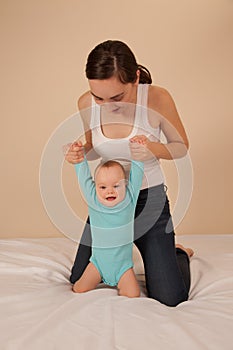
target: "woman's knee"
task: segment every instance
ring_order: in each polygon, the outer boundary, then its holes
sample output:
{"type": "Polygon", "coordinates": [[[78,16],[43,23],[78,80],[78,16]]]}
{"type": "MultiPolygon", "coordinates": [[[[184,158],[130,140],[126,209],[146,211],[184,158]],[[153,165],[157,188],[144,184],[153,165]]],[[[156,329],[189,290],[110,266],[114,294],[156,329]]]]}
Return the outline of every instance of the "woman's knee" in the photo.
{"type": "Polygon", "coordinates": [[[188,299],[188,294],[185,290],[178,294],[174,293],[163,293],[162,295],[158,295],[158,293],[154,292],[148,292],[148,297],[154,299],[167,306],[171,307],[175,307],[181,303],[187,301],[188,299]]]}

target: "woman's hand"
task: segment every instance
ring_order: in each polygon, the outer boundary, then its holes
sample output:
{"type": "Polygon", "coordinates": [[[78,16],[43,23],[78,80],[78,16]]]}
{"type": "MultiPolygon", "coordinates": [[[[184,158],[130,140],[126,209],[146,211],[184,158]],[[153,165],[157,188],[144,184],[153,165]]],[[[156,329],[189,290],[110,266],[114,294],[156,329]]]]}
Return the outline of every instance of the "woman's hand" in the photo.
{"type": "Polygon", "coordinates": [[[144,135],[137,135],[130,139],[130,147],[131,155],[134,160],[143,161],[154,158],[154,156],[148,147],[150,143],[149,139],[144,135]]]}
{"type": "Polygon", "coordinates": [[[84,149],[83,145],[81,141],[75,141],[74,143],[65,145],[63,148],[63,149],[65,156],[66,161],[67,161],[72,164],[74,164],[82,162],[84,159],[84,149]]]}

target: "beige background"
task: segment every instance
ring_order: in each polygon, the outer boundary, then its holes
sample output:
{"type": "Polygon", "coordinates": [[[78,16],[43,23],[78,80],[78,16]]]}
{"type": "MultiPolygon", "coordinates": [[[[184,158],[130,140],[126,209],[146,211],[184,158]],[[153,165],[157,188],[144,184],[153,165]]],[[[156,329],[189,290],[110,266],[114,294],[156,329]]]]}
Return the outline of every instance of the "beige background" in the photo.
{"type": "MultiPolygon", "coordinates": [[[[95,1],[87,0],[36,0],[6,1],[0,0],[1,53],[0,57],[1,97],[1,206],[0,237],[35,237],[60,236],[60,232],[48,217],[41,201],[39,182],[40,159],[45,145],[56,128],[65,120],[76,112],[76,101],[79,95],[88,88],[84,73],[84,68],[88,52],[98,43],[107,39],[118,39],[127,42],[135,53],[139,63],[145,65],[151,71],[154,83],[166,87],[173,96],[189,137],[191,146],[190,151],[194,177],[193,195],[187,213],[176,229],[178,234],[226,234],[233,233],[232,215],[233,173],[232,159],[233,143],[232,131],[233,121],[233,0],[146,0],[139,2],[134,0],[110,2],[106,0],[95,1]]],[[[85,204],[79,199],[73,168],[66,164],[63,169],[63,184],[66,197],[72,208],[84,218],[86,211],[85,204]]],[[[176,168],[172,163],[164,162],[172,208],[175,204],[178,188],[176,168]]]]}

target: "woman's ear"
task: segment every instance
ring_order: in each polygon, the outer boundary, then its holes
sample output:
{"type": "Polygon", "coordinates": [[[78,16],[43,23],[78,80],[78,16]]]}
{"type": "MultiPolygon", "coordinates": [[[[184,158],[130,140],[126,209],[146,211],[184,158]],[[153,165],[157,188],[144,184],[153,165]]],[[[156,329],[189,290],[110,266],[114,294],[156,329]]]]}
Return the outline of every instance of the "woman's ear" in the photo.
{"type": "Polygon", "coordinates": [[[136,72],[136,78],[135,85],[138,85],[139,84],[140,76],[140,72],[139,68],[136,72]]]}

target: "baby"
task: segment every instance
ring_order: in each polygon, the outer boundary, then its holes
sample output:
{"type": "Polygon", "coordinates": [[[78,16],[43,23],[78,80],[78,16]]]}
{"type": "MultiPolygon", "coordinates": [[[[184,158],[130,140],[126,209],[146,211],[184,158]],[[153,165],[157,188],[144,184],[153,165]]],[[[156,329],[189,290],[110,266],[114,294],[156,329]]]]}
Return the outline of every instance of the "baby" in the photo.
{"type": "MultiPolygon", "coordinates": [[[[132,160],[129,178],[127,181],[124,168],[119,162],[112,160],[100,164],[96,169],[93,181],[86,157],[79,163],[75,164],[76,173],[83,193],[87,201],[92,235],[92,253],[90,261],[81,277],[73,286],[73,291],[80,293],[89,291],[95,289],[101,281],[110,286],[117,286],[119,295],[130,297],[140,297],[140,291],[133,268],[133,261],[132,257],[134,233],[134,217],[137,200],[141,186],[143,175],[143,162],[132,160]]],[[[81,141],[78,146],[82,146],[81,141]]]]}

